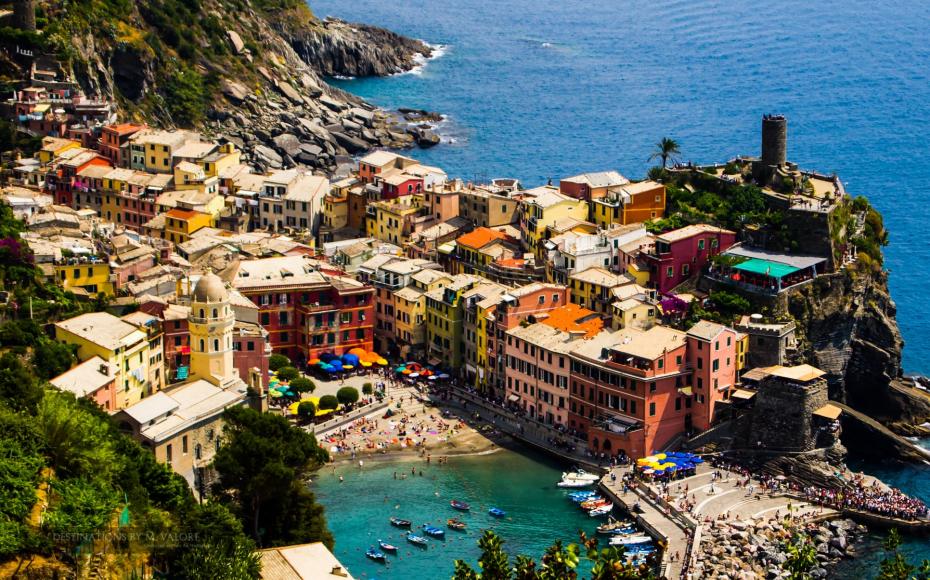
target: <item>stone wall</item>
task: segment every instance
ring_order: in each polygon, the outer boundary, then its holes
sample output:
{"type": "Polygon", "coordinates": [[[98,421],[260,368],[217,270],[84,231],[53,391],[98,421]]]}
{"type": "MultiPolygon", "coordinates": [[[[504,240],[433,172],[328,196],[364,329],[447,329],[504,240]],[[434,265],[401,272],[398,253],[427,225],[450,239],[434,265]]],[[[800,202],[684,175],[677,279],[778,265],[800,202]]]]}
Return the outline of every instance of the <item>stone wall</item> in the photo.
{"type": "Polygon", "coordinates": [[[751,448],[758,447],[774,451],[805,451],[814,450],[816,443],[816,430],[813,424],[812,413],[828,402],[828,393],[827,382],[822,378],[807,384],[802,384],[770,375],[760,383],[755,400],[755,406],[752,413],[751,426],[746,447],[751,448]]]}

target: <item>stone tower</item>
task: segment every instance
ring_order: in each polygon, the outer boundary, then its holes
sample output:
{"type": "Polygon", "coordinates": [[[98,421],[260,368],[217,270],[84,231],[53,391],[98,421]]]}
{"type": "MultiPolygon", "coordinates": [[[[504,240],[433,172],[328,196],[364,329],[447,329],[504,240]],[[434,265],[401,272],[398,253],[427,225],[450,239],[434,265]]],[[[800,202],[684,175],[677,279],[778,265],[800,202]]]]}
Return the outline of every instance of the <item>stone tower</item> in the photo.
{"type": "Polygon", "coordinates": [[[36,0],[14,0],[13,13],[13,27],[34,32],[36,31],[36,18],[35,14],[36,4],[36,0]]]}
{"type": "Polygon", "coordinates": [[[761,164],[765,166],[779,166],[784,164],[787,160],[787,120],[785,116],[781,115],[764,115],[762,122],[762,137],[761,164]]]}
{"type": "Polygon", "coordinates": [[[191,352],[191,370],[190,375],[192,379],[203,379],[220,386],[224,386],[232,380],[238,379],[238,374],[234,366],[233,355],[233,340],[234,312],[230,306],[228,293],[221,279],[213,273],[209,273],[200,278],[192,294],[189,321],[191,352]]]}

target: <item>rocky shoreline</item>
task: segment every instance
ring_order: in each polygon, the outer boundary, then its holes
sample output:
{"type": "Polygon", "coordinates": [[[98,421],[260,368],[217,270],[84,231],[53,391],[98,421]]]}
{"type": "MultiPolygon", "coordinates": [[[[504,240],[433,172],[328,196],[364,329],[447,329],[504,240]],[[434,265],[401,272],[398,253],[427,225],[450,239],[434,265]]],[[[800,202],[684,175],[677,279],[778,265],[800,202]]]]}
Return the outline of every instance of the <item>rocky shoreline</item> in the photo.
{"type": "Polygon", "coordinates": [[[696,575],[701,578],[740,579],[762,578],[773,579],[790,577],[790,571],[785,567],[789,560],[788,547],[795,537],[807,537],[816,551],[816,565],[808,572],[812,578],[828,578],[832,567],[842,560],[857,555],[856,545],[867,533],[867,528],[848,519],[838,519],[823,523],[800,524],[787,520],[754,522],[734,521],[716,522],[706,529],[702,542],[702,550],[695,568],[696,575]]]}

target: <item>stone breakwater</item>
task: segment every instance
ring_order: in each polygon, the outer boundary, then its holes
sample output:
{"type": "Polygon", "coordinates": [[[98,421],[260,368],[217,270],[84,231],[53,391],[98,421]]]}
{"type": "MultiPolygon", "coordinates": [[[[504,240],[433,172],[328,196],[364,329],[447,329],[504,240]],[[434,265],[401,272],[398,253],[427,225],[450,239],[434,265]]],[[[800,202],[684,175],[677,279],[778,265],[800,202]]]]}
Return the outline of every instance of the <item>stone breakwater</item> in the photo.
{"type": "Polygon", "coordinates": [[[788,546],[794,536],[804,534],[816,549],[816,563],[809,573],[814,578],[825,578],[830,576],[829,569],[839,561],[856,555],[855,544],[868,530],[849,519],[839,519],[824,523],[799,523],[786,520],[773,520],[757,522],[735,521],[719,521],[704,527],[701,548],[693,571],[694,577],[745,580],[786,578],[791,574],[785,567],[788,560],[788,546]]]}

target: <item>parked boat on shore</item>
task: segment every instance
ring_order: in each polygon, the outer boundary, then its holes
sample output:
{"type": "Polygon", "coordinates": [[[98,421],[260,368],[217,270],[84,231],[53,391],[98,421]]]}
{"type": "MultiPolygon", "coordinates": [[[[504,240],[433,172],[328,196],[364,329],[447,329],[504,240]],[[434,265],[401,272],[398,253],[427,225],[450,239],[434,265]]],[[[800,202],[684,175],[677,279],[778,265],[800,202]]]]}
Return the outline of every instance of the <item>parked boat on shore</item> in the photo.
{"type": "Polygon", "coordinates": [[[628,545],[645,544],[653,541],[650,536],[643,534],[635,534],[637,535],[625,536],[618,536],[612,537],[609,541],[609,545],[622,545],[626,546],[628,545]]]}

